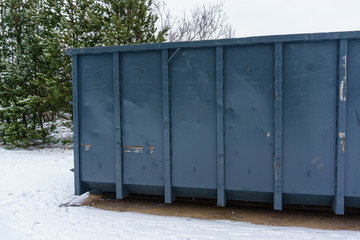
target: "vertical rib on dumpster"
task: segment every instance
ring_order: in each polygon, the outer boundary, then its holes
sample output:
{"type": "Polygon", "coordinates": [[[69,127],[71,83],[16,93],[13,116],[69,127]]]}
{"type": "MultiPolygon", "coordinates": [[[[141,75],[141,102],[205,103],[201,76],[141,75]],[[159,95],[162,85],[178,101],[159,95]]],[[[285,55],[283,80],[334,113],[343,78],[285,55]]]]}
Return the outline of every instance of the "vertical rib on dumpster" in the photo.
{"type": "Polygon", "coordinates": [[[79,78],[79,73],[78,69],[79,63],[79,57],[76,53],[72,57],[72,67],[73,89],[73,122],[74,126],[73,127],[74,135],[73,139],[74,149],[74,158],[75,190],[75,194],[80,196],[83,192],[84,194],[84,189],[82,187],[80,175],[80,148],[79,150],[80,145],[79,140],[80,140],[79,131],[79,85],[80,87],[79,78]]]}
{"type": "Polygon", "coordinates": [[[114,98],[115,132],[115,161],[116,183],[116,198],[121,199],[127,196],[127,192],[124,187],[123,182],[123,168],[122,153],[121,146],[122,142],[121,119],[121,115],[120,80],[120,74],[119,65],[120,67],[119,58],[119,53],[113,53],[113,74],[114,94],[114,98]]]}
{"type": "Polygon", "coordinates": [[[225,181],[224,152],[224,112],[223,108],[224,96],[224,69],[223,64],[224,66],[223,53],[223,47],[216,47],[216,97],[217,95],[216,102],[217,124],[217,205],[222,207],[226,205],[225,185],[225,181]]]}
{"type": "Polygon", "coordinates": [[[339,77],[338,81],[339,85],[338,111],[337,132],[337,148],[336,187],[336,195],[334,201],[334,210],[336,214],[344,214],[344,207],[345,167],[345,149],[346,127],[346,106],[347,73],[347,60],[348,40],[342,39],[339,43],[339,77]]]}
{"type": "Polygon", "coordinates": [[[274,102],[275,106],[275,138],[274,161],[274,210],[282,210],[282,99],[283,91],[282,87],[283,75],[282,73],[283,69],[283,52],[282,54],[283,48],[282,43],[275,43],[275,64],[274,68],[275,80],[274,82],[275,86],[275,98],[274,102]]]}
{"type": "Polygon", "coordinates": [[[175,196],[172,190],[171,175],[171,161],[170,138],[170,122],[169,93],[169,82],[168,53],[168,49],[162,49],[162,82],[163,104],[163,125],[164,157],[164,189],[165,203],[170,203],[174,200],[175,196]]]}

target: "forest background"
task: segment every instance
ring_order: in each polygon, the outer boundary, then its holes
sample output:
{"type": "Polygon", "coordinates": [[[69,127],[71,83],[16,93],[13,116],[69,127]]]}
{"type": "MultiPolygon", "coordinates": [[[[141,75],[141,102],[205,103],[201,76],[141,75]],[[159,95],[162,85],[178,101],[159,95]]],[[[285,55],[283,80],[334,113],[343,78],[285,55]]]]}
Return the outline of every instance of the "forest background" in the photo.
{"type": "Polygon", "coordinates": [[[92,47],[149,43],[154,43],[168,41],[188,41],[231,37],[235,34],[231,26],[226,22],[227,18],[222,9],[222,1],[196,7],[186,14],[178,18],[172,16],[163,1],[140,0],[0,0],[0,142],[8,148],[36,146],[60,141],[64,144],[71,142],[71,139],[56,139],[52,137],[57,127],[56,122],[60,120],[61,125],[71,128],[72,124],[72,79],[71,58],[65,54],[65,50],[71,48],[92,47]]]}

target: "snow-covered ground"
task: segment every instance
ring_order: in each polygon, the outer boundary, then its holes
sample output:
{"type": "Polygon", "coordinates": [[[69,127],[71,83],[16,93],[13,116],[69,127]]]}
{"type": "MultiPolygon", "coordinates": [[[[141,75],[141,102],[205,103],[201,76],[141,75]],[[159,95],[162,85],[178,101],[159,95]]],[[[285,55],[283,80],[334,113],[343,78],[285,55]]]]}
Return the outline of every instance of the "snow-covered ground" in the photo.
{"type": "Polygon", "coordinates": [[[216,221],[174,217],[164,217],[128,212],[115,212],[86,207],[67,207],[63,205],[70,202],[75,203],[80,201],[86,196],[78,197],[73,196],[73,174],[69,169],[73,167],[73,151],[58,148],[37,150],[6,150],[0,146],[0,240],[43,239],[84,239],[88,240],[95,239],[119,239],[123,240],[146,239],[164,240],[181,239],[265,239],[360,239],[360,232],[352,231],[335,231],[311,229],[295,227],[281,227],[254,225],[249,223],[226,221],[216,221]]]}

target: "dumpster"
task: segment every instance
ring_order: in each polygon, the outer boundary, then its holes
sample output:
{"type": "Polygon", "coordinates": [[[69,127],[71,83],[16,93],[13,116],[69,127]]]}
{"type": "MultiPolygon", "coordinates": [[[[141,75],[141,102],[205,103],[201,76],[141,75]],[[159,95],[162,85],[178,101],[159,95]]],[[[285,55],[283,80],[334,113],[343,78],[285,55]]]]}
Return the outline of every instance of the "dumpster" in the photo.
{"type": "Polygon", "coordinates": [[[228,200],[271,202],[276,210],[281,210],[284,204],[294,204],[332,206],[336,214],[344,214],[344,207],[360,207],[360,32],[341,32],[335,33],[301,34],[187,42],[181,42],[73,49],[67,50],[67,54],[72,56],[73,76],[74,140],[75,168],[75,193],[79,195],[90,190],[116,192],[116,197],[121,199],[132,193],[164,196],[164,201],[169,204],[178,196],[217,199],[217,206],[225,206],[228,200]]]}

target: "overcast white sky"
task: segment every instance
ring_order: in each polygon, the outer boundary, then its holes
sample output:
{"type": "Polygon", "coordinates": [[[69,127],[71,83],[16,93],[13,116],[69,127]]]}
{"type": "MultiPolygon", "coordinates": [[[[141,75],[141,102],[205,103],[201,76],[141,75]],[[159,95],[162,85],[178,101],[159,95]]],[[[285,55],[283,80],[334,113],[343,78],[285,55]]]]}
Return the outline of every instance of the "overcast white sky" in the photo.
{"type": "MultiPolygon", "coordinates": [[[[360,0],[225,0],[224,9],[229,18],[228,21],[236,30],[235,36],[237,37],[282,34],[323,32],[360,30],[360,0]]],[[[207,4],[215,0],[164,0],[173,15],[182,15],[182,11],[191,9],[196,5],[207,4]]]]}

